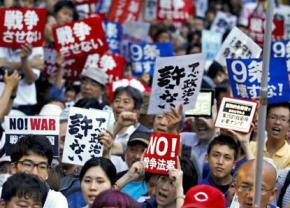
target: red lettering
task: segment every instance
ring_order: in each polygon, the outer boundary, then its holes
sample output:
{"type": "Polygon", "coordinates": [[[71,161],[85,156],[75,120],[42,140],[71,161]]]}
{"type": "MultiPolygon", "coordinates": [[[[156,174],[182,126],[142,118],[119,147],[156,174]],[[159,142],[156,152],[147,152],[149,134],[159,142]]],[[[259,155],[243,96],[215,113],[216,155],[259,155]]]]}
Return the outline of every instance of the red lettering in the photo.
{"type": "Polygon", "coordinates": [[[55,119],[49,119],[49,130],[55,130],[56,128],[55,123],[56,125],[55,119]]]}
{"type": "Polygon", "coordinates": [[[42,119],[41,124],[41,130],[48,130],[48,124],[47,119],[42,119]]]}
{"type": "Polygon", "coordinates": [[[31,118],[30,121],[31,126],[31,130],[39,130],[40,129],[41,119],[37,118],[31,118]]]}

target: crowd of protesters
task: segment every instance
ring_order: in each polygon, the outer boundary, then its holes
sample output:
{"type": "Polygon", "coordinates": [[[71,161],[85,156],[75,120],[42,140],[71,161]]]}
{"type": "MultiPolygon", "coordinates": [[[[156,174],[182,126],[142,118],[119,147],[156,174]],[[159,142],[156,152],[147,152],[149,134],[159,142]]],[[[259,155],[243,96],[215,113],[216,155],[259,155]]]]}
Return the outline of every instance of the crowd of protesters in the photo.
{"type": "MultiPolygon", "coordinates": [[[[111,99],[106,84],[107,80],[105,72],[89,68],[81,73],[79,79],[73,82],[64,79],[64,59],[59,53],[56,57],[57,73],[52,77],[42,77],[45,56],[43,47],[33,47],[26,42],[20,49],[0,48],[0,66],[3,73],[3,80],[0,84],[0,120],[3,122],[6,115],[27,116],[37,115],[50,116],[59,116],[60,127],[59,138],[59,157],[53,157],[52,145],[45,136],[27,135],[18,140],[9,157],[5,152],[5,127],[1,127],[0,175],[1,195],[0,207],[7,208],[21,207],[70,208],[102,208],[106,207],[131,208],[137,207],[152,208],[170,208],[193,207],[220,208],[227,207],[254,208],[255,169],[257,142],[257,126],[259,121],[255,119],[249,133],[242,133],[227,129],[216,128],[214,123],[222,97],[232,95],[226,68],[214,61],[208,68],[204,75],[201,88],[213,90],[215,96],[212,105],[212,116],[185,117],[182,105],[172,109],[167,113],[155,115],[146,115],[152,82],[152,77],[146,73],[137,79],[149,90],[142,92],[133,85],[122,86],[116,89],[111,99]],[[110,129],[102,132],[99,139],[103,146],[103,157],[89,159],[83,166],[61,163],[69,120],[68,115],[71,106],[88,109],[108,110],[113,112],[114,118],[110,129]],[[170,170],[168,175],[145,172],[143,159],[144,153],[149,144],[150,132],[160,132],[181,135],[181,148],[177,168],[170,170]]],[[[267,136],[264,148],[264,157],[261,184],[261,208],[273,207],[290,208],[290,146],[289,142],[290,106],[288,102],[268,105],[265,130],[267,136]]],[[[152,42],[172,42],[175,56],[202,52],[202,30],[209,29],[218,11],[222,11],[240,18],[244,5],[256,1],[230,0],[210,0],[204,17],[194,16],[177,28],[169,21],[151,21],[148,39],[152,42]]],[[[45,28],[45,47],[53,47],[54,41],[51,29],[81,19],[84,15],[78,11],[75,3],[67,0],[4,0],[1,6],[5,8],[48,8],[48,13],[45,28]]],[[[124,67],[124,78],[132,79],[130,61],[124,67]]],[[[238,27],[247,34],[247,26],[238,21],[238,27]]],[[[229,31],[224,34],[224,40],[229,31]]],[[[290,3],[283,0],[284,4],[290,3]]]]}

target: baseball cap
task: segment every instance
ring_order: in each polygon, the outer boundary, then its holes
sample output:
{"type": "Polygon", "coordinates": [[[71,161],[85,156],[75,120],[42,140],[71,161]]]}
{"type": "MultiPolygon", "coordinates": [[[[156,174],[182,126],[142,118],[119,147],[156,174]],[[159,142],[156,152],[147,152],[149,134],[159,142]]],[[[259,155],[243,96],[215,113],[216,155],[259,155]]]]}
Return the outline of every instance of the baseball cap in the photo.
{"type": "Polygon", "coordinates": [[[198,185],[189,189],[186,195],[184,202],[183,208],[225,208],[226,206],[226,201],[224,196],[222,192],[221,192],[216,188],[212,186],[206,185],[198,185]]]}
{"type": "Polygon", "coordinates": [[[93,67],[89,67],[89,68],[83,70],[81,74],[81,77],[86,77],[91,79],[95,81],[104,86],[107,84],[107,74],[103,71],[93,67]]]}
{"type": "Polygon", "coordinates": [[[137,128],[130,136],[128,141],[128,145],[132,144],[134,142],[140,142],[146,145],[147,146],[148,146],[150,137],[150,132],[148,131],[141,130],[137,128]]]}

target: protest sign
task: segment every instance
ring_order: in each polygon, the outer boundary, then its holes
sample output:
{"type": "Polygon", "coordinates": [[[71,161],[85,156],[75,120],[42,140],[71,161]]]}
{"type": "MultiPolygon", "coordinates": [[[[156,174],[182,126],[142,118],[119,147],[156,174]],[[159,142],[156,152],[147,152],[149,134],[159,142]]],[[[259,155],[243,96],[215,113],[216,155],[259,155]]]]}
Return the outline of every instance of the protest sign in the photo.
{"type": "Polygon", "coordinates": [[[103,153],[103,147],[99,140],[99,136],[101,132],[107,129],[111,114],[107,111],[104,111],[72,107],[69,114],[69,118],[65,141],[62,162],[65,163],[78,165],[82,166],[86,161],[93,157],[101,157],[103,153]]]}
{"type": "Polygon", "coordinates": [[[199,17],[205,17],[206,12],[208,9],[208,0],[196,0],[196,16],[199,17]]]}
{"type": "Polygon", "coordinates": [[[13,49],[20,48],[25,43],[30,43],[34,47],[41,47],[44,42],[44,29],[46,21],[46,17],[47,9],[25,9],[27,8],[12,9],[0,8],[0,47],[15,48],[13,49]]]}
{"type": "Polygon", "coordinates": [[[280,19],[284,21],[284,39],[290,40],[290,7],[289,5],[285,5],[279,4],[274,10],[274,16],[276,19],[280,19]]]}
{"type": "Polygon", "coordinates": [[[144,41],[148,40],[149,36],[148,37],[150,26],[150,24],[145,22],[138,22],[129,21],[125,22],[123,27],[124,29],[124,36],[127,37],[128,37],[128,39],[135,42],[136,41],[140,41],[144,42],[144,41]]]}
{"type": "Polygon", "coordinates": [[[249,133],[251,125],[257,106],[257,102],[247,100],[224,97],[222,100],[218,114],[215,123],[215,127],[229,129],[245,133],[249,133]]]}
{"type": "Polygon", "coordinates": [[[21,138],[26,135],[45,135],[49,140],[52,145],[53,149],[53,155],[57,157],[59,156],[59,128],[59,117],[37,116],[6,116],[4,121],[5,123],[5,151],[7,155],[10,155],[13,147],[17,142],[21,138]]]}
{"type": "Polygon", "coordinates": [[[262,50],[255,42],[240,30],[236,27],[234,27],[223,43],[220,49],[215,58],[215,60],[221,64],[222,66],[226,66],[226,58],[259,58],[260,54],[262,50]]]}
{"type": "Polygon", "coordinates": [[[199,95],[198,93],[196,104],[194,108],[189,110],[185,111],[185,115],[188,116],[204,116],[211,117],[212,115],[212,107],[213,103],[214,95],[213,91],[209,90],[200,90],[199,95]]]}
{"type": "Polygon", "coordinates": [[[210,31],[211,31],[223,34],[229,29],[230,29],[236,26],[237,22],[237,17],[233,15],[230,15],[220,11],[218,11],[216,16],[211,26],[210,31]]]}
{"type": "Polygon", "coordinates": [[[53,29],[53,33],[55,42],[55,47],[57,51],[61,53],[65,58],[69,57],[82,55],[94,53],[104,54],[108,49],[108,47],[102,25],[102,21],[100,17],[96,15],[96,16],[67,24],[53,29]]]}
{"type": "Polygon", "coordinates": [[[143,75],[144,73],[148,73],[152,77],[154,73],[154,67],[155,61],[157,57],[169,56],[173,56],[174,51],[173,50],[173,46],[171,42],[166,43],[132,43],[129,45],[130,53],[130,58],[132,65],[132,75],[135,77],[139,77],[143,75]]]}
{"type": "Polygon", "coordinates": [[[117,22],[120,24],[122,24],[127,21],[137,21],[141,12],[142,6],[143,6],[144,0],[115,0],[111,7],[110,11],[107,18],[111,21],[117,22]]]}
{"type": "Polygon", "coordinates": [[[47,77],[51,77],[56,75],[57,69],[56,60],[57,52],[54,48],[46,47],[45,47],[43,48],[44,52],[44,68],[42,72],[42,76],[47,77]]]}
{"type": "Polygon", "coordinates": [[[143,8],[144,8],[143,11],[143,17],[145,21],[150,22],[156,19],[157,15],[157,0],[145,0],[143,8]]]}
{"type": "Polygon", "coordinates": [[[178,0],[180,1],[172,0],[158,0],[157,3],[157,20],[163,21],[166,20],[171,20],[174,22],[187,22],[187,21],[190,17],[195,16],[195,8],[192,0],[178,0]]]}
{"type": "Polygon", "coordinates": [[[271,51],[271,58],[286,58],[286,62],[288,74],[290,71],[290,41],[288,40],[286,41],[276,41],[272,42],[271,51]]]}
{"type": "MultiPolygon", "coordinates": [[[[232,89],[233,95],[235,97],[255,100],[259,98],[260,94],[260,89],[262,70],[262,59],[227,59],[227,64],[228,74],[232,89]]],[[[272,104],[273,103],[287,102],[290,101],[290,91],[286,64],[286,60],[282,58],[272,58],[270,61],[270,67],[268,77],[268,103],[272,104]]]]}
{"type": "Polygon", "coordinates": [[[190,55],[171,57],[157,57],[156,62],[152,87],[152,92],[149,103],[148,114],[159,114],[165,112],[169,112],[171,107],[177,107],[182,103],[184,111],[194,108],[196,103],[197,95],[199,92],[205,64],[205,58],[203,54],[192,54],[190,55]]]}
{"type": "Polygon", "coordinates": [[[120,24],[113,22],[107,21],[103,21],[103,27],[106,35],[107,41],[109,48],[112,53],[120,54],[121,43],[122,33],[122,28],[120,24]]]}
{"type": "Polygon", "coordinates": [[[97,9],[96,7],[96,12],[102,16],[102,17],[106,17],[109,12],[109,11],[111,7],[111,3],[112,5],[113,0],[98,0],[97,9]]]}
{"type": "Polygon", "coordinates": [[[163,133],[155,132],[156,133],[151,133],[150,138],[149,144],[146,153],[145,151],[143,162],[144,160],[145,171],[148,172],[162,174],[168,174],[170,170],[175,169],[173,168],[177,169],[177,162],[179,153],[180,145],[180,135],[167,134],[163,133]]]}
{"type": "Polygon", "coordinates": [[[202,33],[202,53],[206,55],[206,68],[208,68],[214,59],[218,52],[221,46],[222,41],[222,37],[221,33],[214,32],[205,30],[203,30],[202,33]]]}
{"type": "Polygon", "coordinates": [[[105,72],[108,76],[107,77],[107,83],[112,83],[112,82],[123,78],[123,72],[125,63],[125,59],[121,56],[112,54],[113,55],[107,54],[105,54],[101,56],[98,54],[92,54],[87,57],[84,69],[85,70],[89,68],[96,68],[96,70],[100,70],[105,72]]]}

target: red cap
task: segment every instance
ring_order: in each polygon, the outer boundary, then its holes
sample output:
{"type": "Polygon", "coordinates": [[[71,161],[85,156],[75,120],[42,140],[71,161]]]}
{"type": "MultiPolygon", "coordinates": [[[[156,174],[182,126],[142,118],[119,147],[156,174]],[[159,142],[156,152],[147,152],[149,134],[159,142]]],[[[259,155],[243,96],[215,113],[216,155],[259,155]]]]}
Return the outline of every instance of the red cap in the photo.
{"type": "Polygon", "coordinates": [[[225,208],[226,206],[226,201],[224,196],[222,192],[221,192],[216,188],[212,186],[206,185],[198,185],[189,189],[186,195],[184,202],[183,208],[225,208]]]}

